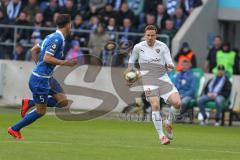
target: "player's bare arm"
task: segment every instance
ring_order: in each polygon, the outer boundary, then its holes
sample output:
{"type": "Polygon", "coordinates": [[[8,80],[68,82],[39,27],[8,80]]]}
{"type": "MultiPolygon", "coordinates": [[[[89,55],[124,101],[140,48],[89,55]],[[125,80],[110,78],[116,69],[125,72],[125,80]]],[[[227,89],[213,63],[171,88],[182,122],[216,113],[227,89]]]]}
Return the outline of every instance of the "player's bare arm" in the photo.
{"type": "Polygon", "coordinates": [[[39,59],[40,48],[38,44],[37,44],[33,46],[30,51],[31,51],[31,53],[32,57],[36,64],[38,64],[36,63],[40,60],[39,59]]]}
{"type": "Polygon", "coordinates": [[[77,64],[77,60],[61,60],[56,58],[49,54],[45,54],[44,57],[44,62],[49,63],[55,65],[62,65],[69,66],[73,66],[77,64]]]}

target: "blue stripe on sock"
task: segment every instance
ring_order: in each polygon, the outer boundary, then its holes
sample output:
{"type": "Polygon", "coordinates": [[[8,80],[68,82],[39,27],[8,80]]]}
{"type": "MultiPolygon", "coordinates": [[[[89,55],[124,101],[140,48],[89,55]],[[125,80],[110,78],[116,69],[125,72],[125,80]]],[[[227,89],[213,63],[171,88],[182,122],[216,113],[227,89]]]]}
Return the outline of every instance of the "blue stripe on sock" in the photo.
{"type": "Polygon", "coordinates": [[[13,126],[12,127],[13,130],[18,131],[22,128],[32,123],[36,120],[42,116],[43,115],[38,114],[36,110],[36,109],[32,111],[26,115],[23,119],[13,126]]]}

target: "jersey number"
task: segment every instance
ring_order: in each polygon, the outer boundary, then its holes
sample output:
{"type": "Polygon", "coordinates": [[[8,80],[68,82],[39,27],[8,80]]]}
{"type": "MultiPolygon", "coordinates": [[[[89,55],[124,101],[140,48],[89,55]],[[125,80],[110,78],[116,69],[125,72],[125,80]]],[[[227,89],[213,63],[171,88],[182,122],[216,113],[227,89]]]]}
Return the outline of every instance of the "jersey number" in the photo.
{"type": "Polygon", "coordinates": [[[44,99],[41,95],[40,98],[40,102],[44,103],[44,99]]]}

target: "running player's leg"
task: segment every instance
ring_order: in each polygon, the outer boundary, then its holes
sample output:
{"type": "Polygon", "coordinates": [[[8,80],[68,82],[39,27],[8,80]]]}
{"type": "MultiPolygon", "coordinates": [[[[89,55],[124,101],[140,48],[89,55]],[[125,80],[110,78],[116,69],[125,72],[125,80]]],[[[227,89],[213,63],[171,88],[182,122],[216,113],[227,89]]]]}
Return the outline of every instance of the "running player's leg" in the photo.
{"type": "Polygon", "coordinates": [[[38,77],[31,74],[29,82],[29,87],[33,95],[33,98],[36,105],[36,109],[33,110],[24,117],[24,118],[14,125],[8,128],[8,133],[12,136],[17,139],[22,139],[22,137],[20,131],[22,128],[32,123],[36,120],[41,117],[45,114],[47,105],[49,90],[50,88],[48,84],[49,79],[45,78],[38,77]]]}
{"type": "Polygon", "coordinates": [[[180,112],[181,104],[181,100],[180,96],[178,92],[174,92],[172,93],[171,93],[167,100],[171,106],[169,114],[169,120],[171,120],[175,118],[177,114],[181,113],[180,112]]]}
{"type": "MultiPolygon", "coordinates": [[[[21,110],[21,114],[22,118],[24,118],[26,114],[29,110],[30,109],[34,106],[36,106],[35,102],[34,101],[34,100],[26,98],[22,100],[21,110]]],[[[55,100],[55,96],[51,96],[53,97],[49,97],[47,103],[47,107],[60,107],[62,106],[58,105],[58,102],[59,101],[55,100]]],[[[59,97],[61,96],[56,96],[59,97]]],[[[57,92],[56,94],[58,94],[57,92]]],[[[61,94],[63,94],[62,92],[61,94]]]]}
{"type": "Polygon", "coordinates": [[[35,121],[41,117],[46,113],[46,109],[47,105],[46,106],[47,98],[47,94],[43,95],[34,95],[34,99],[36,102],[36,109],[33,110],[27,114],[24,118],[14,125],[8,128],[8,133],[14,137],[15,138],[20,140],[24,138],[21,135],[20,131],[22,128],[27,126],[35,121]]]}
{"type": "Polygon", "coordinates": [[[35,107],[35,103],[33,99],[28,98],[24,98],[23,100],[22,98],[22,103],[20,107],[21,113],[20,111],[22,119],[24,116],[25,118],[25,116],[29,109],[33,107],[34,105],[35,107]]]}
{"type": "Polygon", "coordinates": [[[68,105],[68,101],[66,95],[63,93],[55,93],[57,94],[53,94],[50,98],[49,96],[47,103],[47,107],[56,107],[60,108],[65,107],[68,105]]]}
{"type": "Polygon", "coordinates": [[[56,107],[62,108],[63,107],[67,107],[68,105],[68,101],[66,95],[63,93],[56,93],[58,94],[54,94],[52,97],[55,101],[57,103],[56,107]]]}
{"type": "MultiPolygon", "coordinates": [[[[66,99],[65,101],[66,97],[64,93],[55,93],[55,94],[48,98],[47,103],[47,107],[62,107],[67,106],[66,99]],[[60,102],[62,103],[59,103],[60,102]]],[[[29,109],[36,105],[34,101],[35,100],[25,98],[25,99],[22,100],[21,113],[22,118],[24,118],[29,109]]]]}
{"type": "Polygon", "coordinates": [[[51,107],[66,107],[68,105],[68,101],[66,96],[61,86],[58,81],[54,78],[51,78],[50,83],[51,89],[49,93],[49,95],[53,96],[50,99],[49,97],[48,106],[51,107]]]}
{"type": "MultiPolygon", "coordinates": [[[[57,81],[56,79],[52,78],[49,81],[51,89],[50,88],[49,94],[52,97],[48,97],[47,106],[48,107],[62,107],[67,106],[68,103],[67,102],[66,97],[61,86],[57,81]]],[[[35,106],[35,104],[34,100],[26,98],[22,100],[21,112],[21,116],[24,118],[28,110],[34,106],[35,106]]]]}
{"type": "MultiPolygon", "coordinates": [[[[171,86],[171,90],[167,92],[166,91],[163,95],[162,93],[161,96],[164,100],[167,103],[171,105],[171,108],[169,113],[170,113],[168,117],[170,121],[172,119],[173,119],[176,114],[180,112],[181,103],[181,99],[177,89],[176,88],[168,76],[166,75],[167,76],[162,76],[160,79],[165,82],[166,82],[171,86]]],[[[164,86],[160,86],[160,88],[158,88],[162,91],[166,89],[165,88],[164,86]]]]}
{"type": "Polygon", "coordinates": [[[152,109],[152,120],[154,124],[155,128],[156,129],[162,144],[169,144],[170,142],[168,138],[164,135],[163,130],[163,124],[162,117],[160,113],[160,104],[159,97],[157,96],[150,96],[152,97],[148,97],[148,101],[150,102],[152,109]]]}
{"type": "Polygon", "coordinates": [[[167,134],[166,134],[168,138],[172,140],[173,138],[173,127],[172,123],[176,116],[176,115],[180,113],[181,100],[180,97],[179,93],[174,90],[176,89],[173,89],[170,93],[166,94],[169,95],[164,97],[168,100],[167,101],[171,106],[170,110],[169,108],[169,114],[168,112],[167,118],[164,122],[164,125],[167,132],[167,134]]]}
{"type": "MultiPolygon", "coordinates": [[[[171,105],[171,109],[170,107],[169,112],[165,121],[164,122],[164,126],[166,130],[167,134],[166,135],[169,139],[173,139],[173,129],[172,122],[175,118],[177,114],[179,114],[180,111],[181,101],[179,94],[176,88],[172,83],[168,77],[164,77],[164,79],[163,80],[169,83],[172,87],[171,91],[170,91],[166,93],[161,95],[165,102],[171,105]]],[[[165,88],[160,88],[160,90],[163,90],[165,88]]]]}
{"type": "MultiPolygon", "coordinates": [[[[67,106],[67,102],[66,97],[64,93],[57,93],[53,94],[50,98],[49,96],[47,103],[47,107],[62,107],[67,106]],[[61,104],[58,104],[59,103],[61,104]]],[[[26,117],[25,116],[28,110],[34,106],[36,106],[35,101],[31,99],[26,98],[22,100],[21,113],[22,117],[26,117]]]]}

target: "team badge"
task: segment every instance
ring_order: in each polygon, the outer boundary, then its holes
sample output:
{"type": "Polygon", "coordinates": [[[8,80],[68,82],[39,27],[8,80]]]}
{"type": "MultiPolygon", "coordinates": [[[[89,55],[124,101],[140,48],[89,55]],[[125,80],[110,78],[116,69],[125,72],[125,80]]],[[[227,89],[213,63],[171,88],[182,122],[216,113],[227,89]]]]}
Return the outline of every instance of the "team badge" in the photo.
{"type": "Polygon", "coordinates": [[[52,44],[51,48],[55,50],[57,46],[55,45],[57,44],[52,44]]]}
{"type": "Polygon", "coordinates": [[[54,43],[53,45],[52,43],[49,49],[49,51],[53,53],[56,52],[57,48],[57,45],[54,43]]]}
{"type": "Polygon", "coordinates": [[[160,53],[160,49],[156,49],[156,52],[159,53],[160,53]]]}

